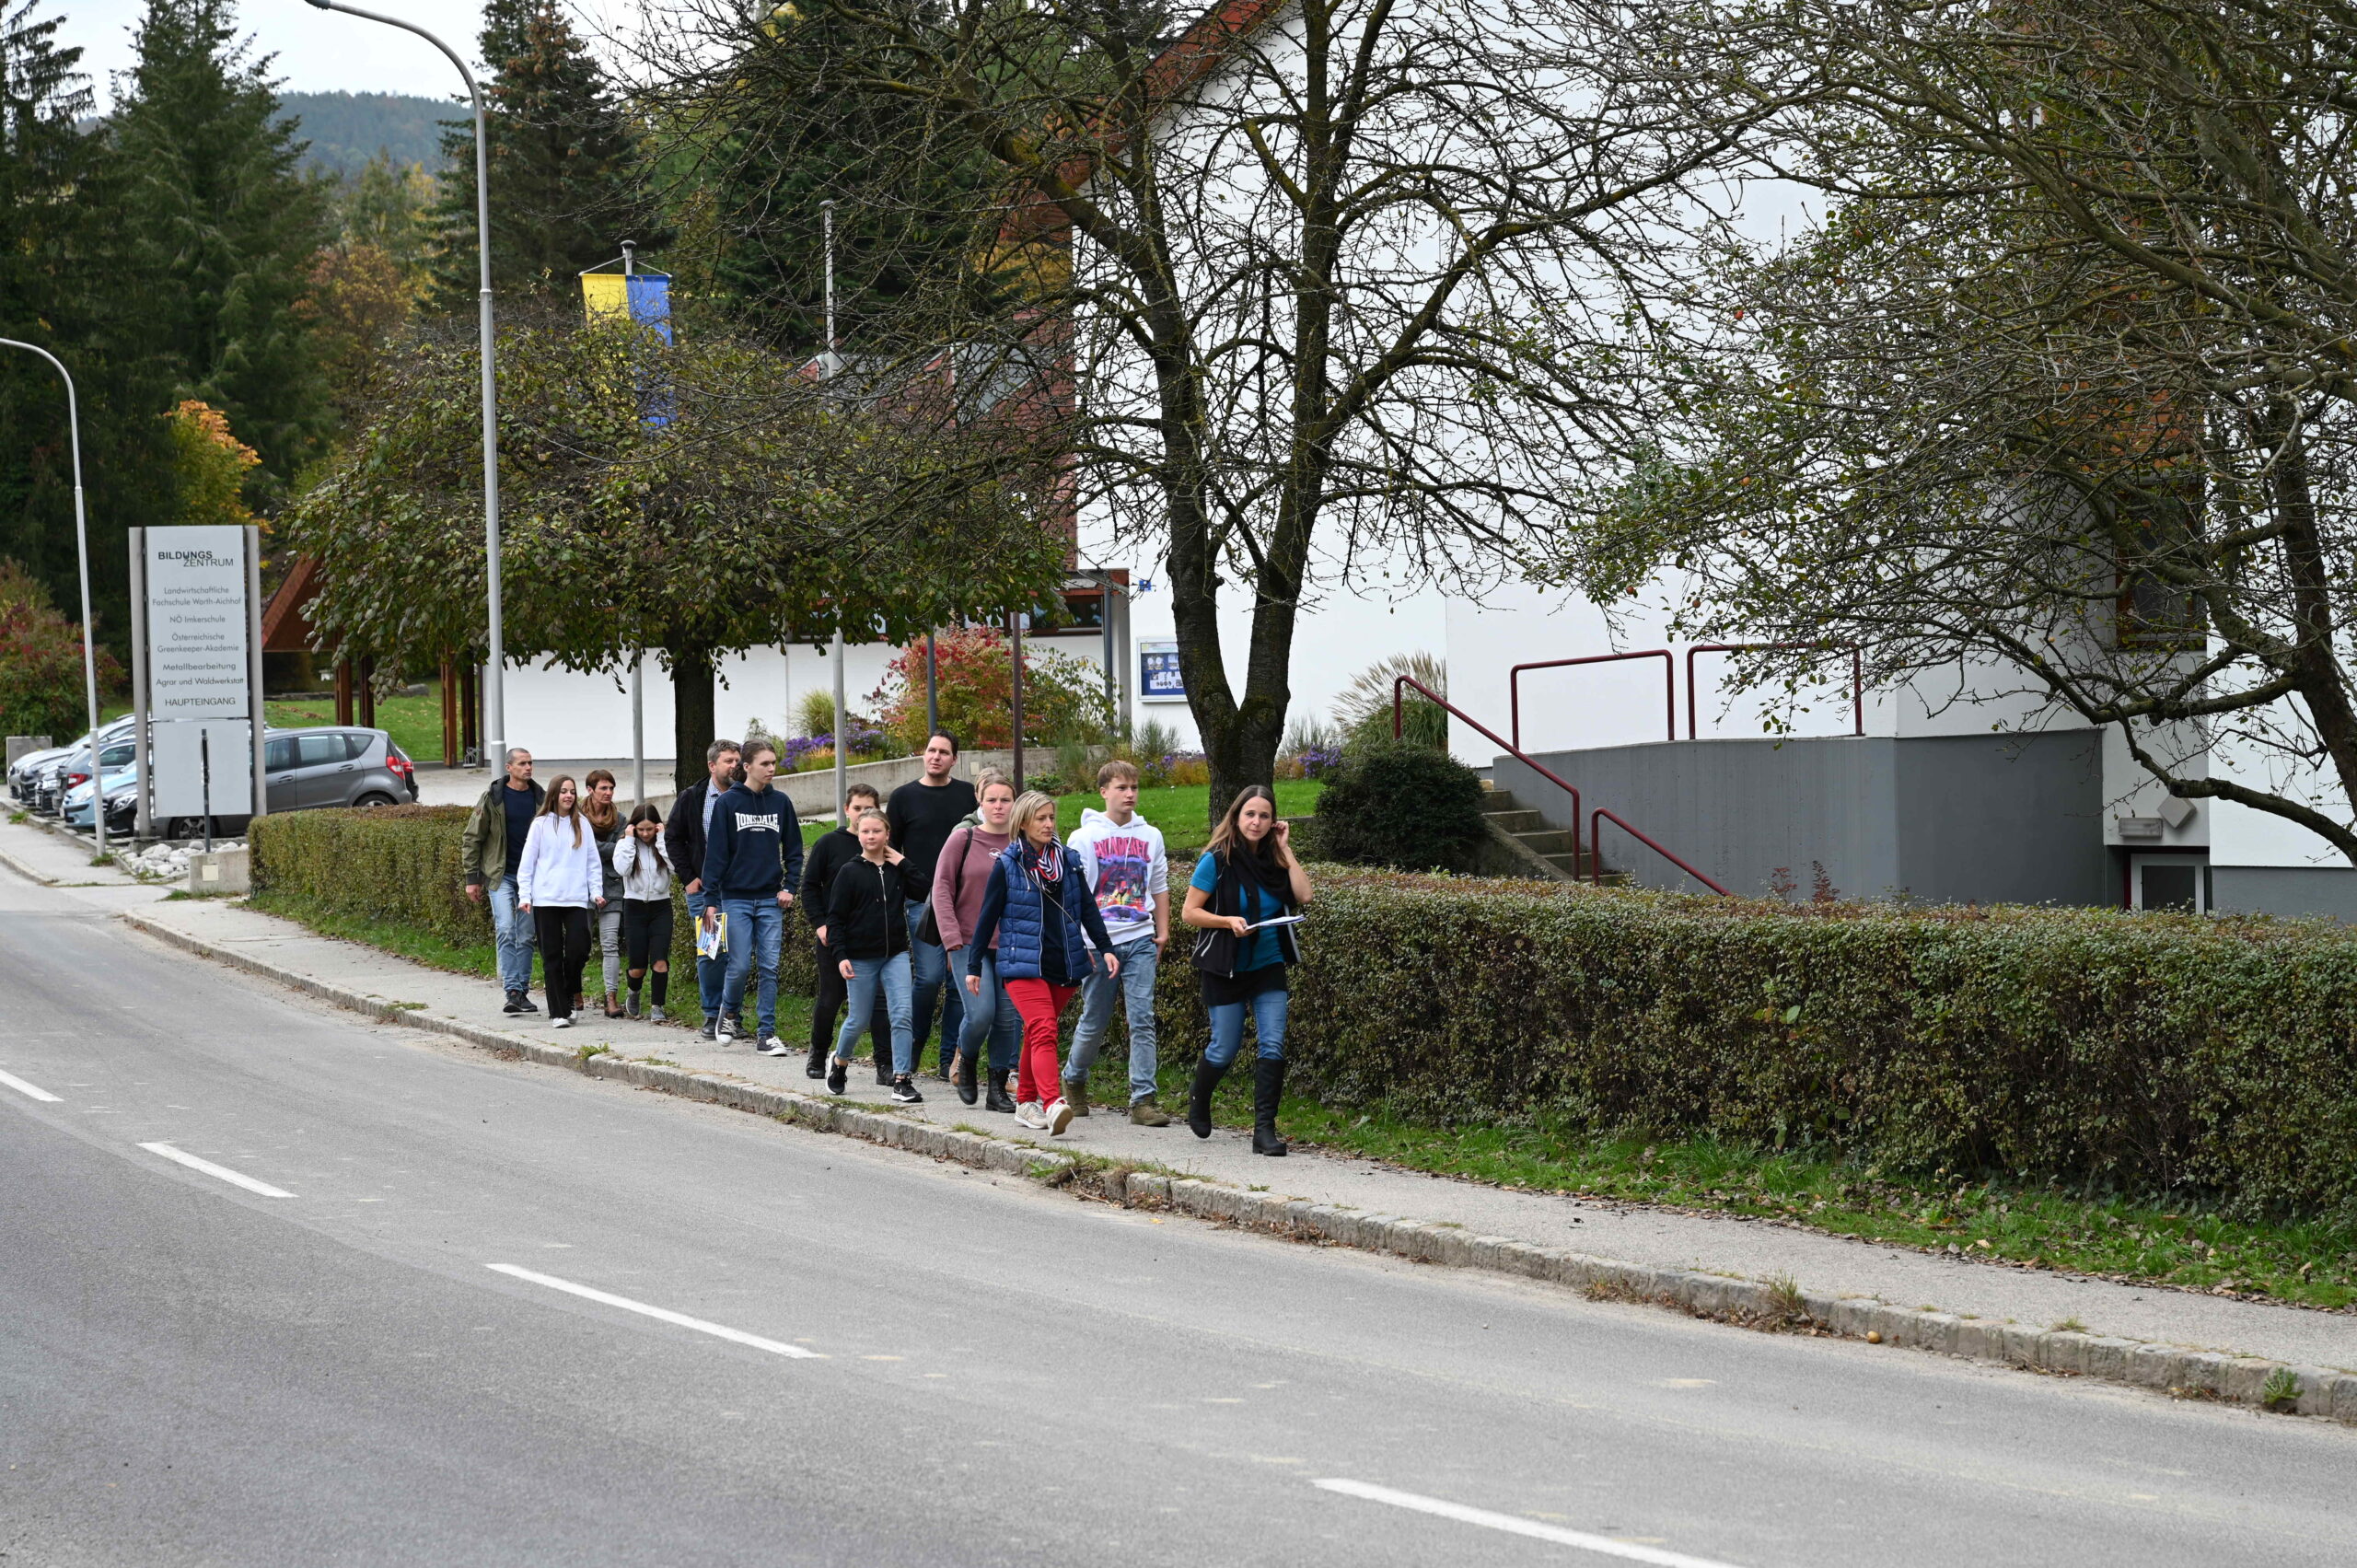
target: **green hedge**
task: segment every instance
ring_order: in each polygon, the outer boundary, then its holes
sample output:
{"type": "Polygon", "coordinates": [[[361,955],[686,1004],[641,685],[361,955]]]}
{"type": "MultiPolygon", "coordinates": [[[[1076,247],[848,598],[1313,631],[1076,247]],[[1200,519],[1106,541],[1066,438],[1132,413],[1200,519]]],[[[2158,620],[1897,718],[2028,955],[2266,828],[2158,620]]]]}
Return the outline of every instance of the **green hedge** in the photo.
{"type": "MultiPolygon", "coordinates": [[[[2333,924],[2049,909],[1912,910],[1870,905],[1805,906],[1318,867],[1289,1027],[1295,1085],[1332,1107],[1391,1109],[1440,1124],[1531,1122],[1715,1137],[1750,1148],[1812,1145],[1925,1173],[2001,1175],[2208,1199],[2252,1212],[2357,1208],[2357,935],[2333,924]]],[[[1207,1028],[1179,943],[1161,977],[1158,1014],[1170,1059],[1199,1052],[1207,1028]]]]}
{"type": "MultiPolygon", "coordinates": [[[[290,894],[331,913],[421,929],[458,945],[487,944],[494,939],[488,902],[471,904],[463,895],[459,850],[468,813],[466,807],[411,806],[352,811],[315,810],[264,817],[254,822],[250,835],[252,877],[258,889],[290,894]]],[[[807,926],[790,915],[781,958],[781,985],[811,991],[815,970],[807,926]]],[[[682,896],[676,889],[671,971],[688,990],[685,1008],[674,994],[674,1012],[693,1012],[694,937],[682,896]]],[[[593,954],[586,983],[599,983],[597,957],[593,954]]]]}
{"type": "MultiPolygon", "coordinates": [[[[1321,868],[1295,985],[1290,1049],[1297,1086],[1336,1108],[1377,1106],[1442,1124],[1529,1122],[1711,1136],[1747,1146],[1816,1146],[1916,1171],[2031,1178],[2218,1201],[2253,1213],[2357,1208],[2357,935],[2331,923],[2042,909],[1911,910],[1869,905],[1801,905],[1321,868]]],[[[253,832],[256,882],[356,916],[413,924],[467,943],[489,938],[488,916],[458,892],[459,809],[399,808],[266,817],[253,832]]],[[[1158,1009],[1167,1060],[1185,1064],[1207,1036],[1183,933],[1161,975],[1158,1009]]],[[[791,925],[784,983],[811,984],[806,926],[791,925]]],[[[674,963],[685,975],[692,948],[683,914],[674,963]]]]}

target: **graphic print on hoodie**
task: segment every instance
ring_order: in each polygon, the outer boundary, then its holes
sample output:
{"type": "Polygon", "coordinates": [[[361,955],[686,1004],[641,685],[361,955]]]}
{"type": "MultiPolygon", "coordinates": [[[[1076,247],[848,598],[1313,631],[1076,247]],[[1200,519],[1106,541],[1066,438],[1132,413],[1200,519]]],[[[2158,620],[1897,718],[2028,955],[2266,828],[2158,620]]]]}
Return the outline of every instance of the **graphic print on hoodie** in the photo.
{"type": "Polygon", "coordinates": [[[1091,874],[1097,905],[1112,939],[1119,944],[1152,931],[1154,893],[1167,891],[1167,863],[1162,835],[1154,826],[1134,815],[1129,823],[1117,825],[1105,814],[1093,808],[1084,811],[1082,824],[1069,841],[1091,874]]]}

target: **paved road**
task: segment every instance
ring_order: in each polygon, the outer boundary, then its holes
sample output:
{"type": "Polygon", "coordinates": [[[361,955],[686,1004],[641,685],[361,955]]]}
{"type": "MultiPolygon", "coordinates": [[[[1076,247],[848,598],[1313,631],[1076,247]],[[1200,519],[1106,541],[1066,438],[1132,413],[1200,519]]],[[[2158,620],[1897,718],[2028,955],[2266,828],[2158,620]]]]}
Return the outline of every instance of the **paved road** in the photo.
{"type": "Polygon", "coordinates": [[[943,1563],[1728,1563],[1736,1565],[2345,1562],[2357,1556],[2357,1433],[1851,1344],[1760,1336],[1533,1286],[1153,1218],[662,1097],[499,1062],[325,1010],[153,947],[61,892],[0,884],[0,1564],[111,1565],[943,1563]],[[265,1196],[149,1144],[290,1196],[265,1196]]]}

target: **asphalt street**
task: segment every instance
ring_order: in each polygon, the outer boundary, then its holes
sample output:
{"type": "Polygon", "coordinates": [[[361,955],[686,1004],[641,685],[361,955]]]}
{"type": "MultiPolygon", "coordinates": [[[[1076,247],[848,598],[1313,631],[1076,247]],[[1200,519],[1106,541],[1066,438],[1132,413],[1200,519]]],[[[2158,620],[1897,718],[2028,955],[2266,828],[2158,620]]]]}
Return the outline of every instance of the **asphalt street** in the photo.
{"type": "Polygon", "coordinates": [[[0,880],[0,1564],[80,1565],[1301,1563],[1990,1564],[2343,1563],[2357,1558],[2357,1432],[1847,1342],[1761,1335],[1524,1283],[1167,1220],[675,1099],[518,1064],[336,1012],[149,944],[77,894],[0,880]]]}

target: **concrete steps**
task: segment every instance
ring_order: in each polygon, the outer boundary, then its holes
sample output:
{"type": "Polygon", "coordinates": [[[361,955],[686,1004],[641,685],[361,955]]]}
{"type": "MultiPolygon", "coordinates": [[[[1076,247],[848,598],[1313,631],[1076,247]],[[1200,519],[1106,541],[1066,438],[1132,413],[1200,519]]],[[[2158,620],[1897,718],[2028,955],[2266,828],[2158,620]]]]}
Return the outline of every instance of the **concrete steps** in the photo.
{"type": "MultiPolygon", "coordinates": [[[[1498,789],[1490,781],[1484,781],[1483,818],[1495,835],[1506,842],[1519,857],[1544,875],[1570,882],[1589,882],[1596,860],[1591,851],[1573,852],[1575,836],[1571,830],[1549,827],[1538,810],[1519,806],[1511,792],[1498,789]]],[[[1608,886],[1625,886],[1631,880],[1626,872],[1613,870],[1608,865],[1602,871],[1602,881],[1608,886]]]]}

